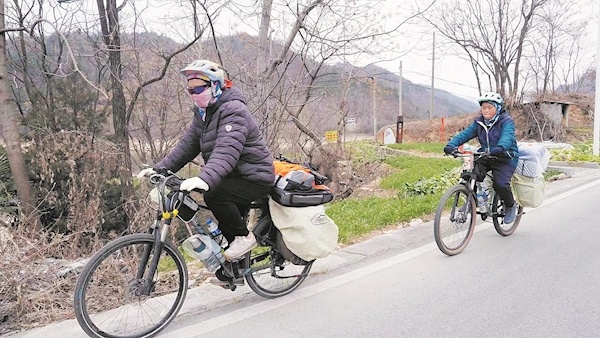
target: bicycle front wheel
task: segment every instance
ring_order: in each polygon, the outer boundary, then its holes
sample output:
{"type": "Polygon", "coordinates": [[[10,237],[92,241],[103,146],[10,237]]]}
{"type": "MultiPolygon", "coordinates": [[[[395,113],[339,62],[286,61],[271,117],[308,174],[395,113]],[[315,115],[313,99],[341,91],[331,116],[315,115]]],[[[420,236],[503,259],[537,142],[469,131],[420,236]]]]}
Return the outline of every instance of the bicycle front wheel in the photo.
{"type": "Polygon", "coordinates": [[[131,234],[113,241],[105,246],[91,258],[79,277],[75,288],[74,307],[77,320],[85,332],[92,337],[151,337],[166,327],[176,316],[184,301],[188,285],[187,268],[184,259],[172,243],[165,243],[159,255],[156,273],[152,276],[145,276],[155,255],[155,237],[150,234],[131,234]],[[148,291],[144,292],[144,280],[150,280],[148,291]],[[142,272],[142,277],[135,277],[142,272]]]}
{"type": "MultiPolygon", "coordinates": [[[[257,248],[246,254],[245,259],[245,270],[250,272],[245,275],[249,287],[262,297],[269,298],[274,298],[286,295],[295,290],[307,277],[314,261],[308,262],[303,265],[296,265],[284,258],[276,248],[271,246],[263,246],[257,248]]],[[[276,236],[281,236],[280,231],[274,228],[272,233],[276,236]]]]}
{"type": "Polygon", "coordinates": [[[469,198],[469,189],[463,185],[455,185],[448,190],[442,197],[437,208],[434,220],[434,235],[437,246],[444,254],[451,256],[458,254],[463,251],[469,242],[473,234],[476,221],[476,203],[473,197],[469,198]]]}
{"type": "Polygon", "coordinates": [[[492,205],[492,218],[494,227],[498,233],[503,236],[507,236],[511,235],[515,231],[519,224],[523,213],[523,207],[520,205],[517,211],[517,215],[514,222],[510,224],[503,223],[503,219],[505,212],[504,210],[505,208],[504,204],[499,197],[500,196],[495,192],[492,205]]]}

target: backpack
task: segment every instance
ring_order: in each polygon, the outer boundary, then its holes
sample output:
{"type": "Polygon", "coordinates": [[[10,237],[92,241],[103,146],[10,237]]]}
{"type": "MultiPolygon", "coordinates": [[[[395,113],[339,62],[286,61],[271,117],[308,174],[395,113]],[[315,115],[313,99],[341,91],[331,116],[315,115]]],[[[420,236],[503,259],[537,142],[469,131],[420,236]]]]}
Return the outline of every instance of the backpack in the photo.
{"type": "Polygon", "coordinates": [[[304,165],[287,160],[280,157],[279,159],[274,161],[275,175],[275,183],[270,196],[278,203],[285,206],[298,207],[313,206],[323,204],[333,200],[333,194],[329,188],[324,184],[328,179],[324,176],[304,165]]]}

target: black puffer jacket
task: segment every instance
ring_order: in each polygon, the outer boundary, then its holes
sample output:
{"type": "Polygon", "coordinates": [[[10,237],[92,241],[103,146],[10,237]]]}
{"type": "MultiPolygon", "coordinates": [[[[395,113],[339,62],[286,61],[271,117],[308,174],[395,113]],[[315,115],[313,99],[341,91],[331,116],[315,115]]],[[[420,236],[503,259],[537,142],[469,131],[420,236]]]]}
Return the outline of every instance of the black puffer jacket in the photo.
{"type": "Polygon", "coordinates": [[[194,119],[179,142],[164,159],[153,167],[158,168],[166,168],[176,172],[201,153],[205,163],[199,176],[211,188],[218,186],[224,177],[240,177],[256,183],[273,184],[275,178],[274,174],[273,159],[264,141],[256,123],[245,104],[245,99],[239,89],[233,87],[224,90],[218,102],[207,108],[205,122],[201,117],[196,107],[194,111],[194,119]]]}

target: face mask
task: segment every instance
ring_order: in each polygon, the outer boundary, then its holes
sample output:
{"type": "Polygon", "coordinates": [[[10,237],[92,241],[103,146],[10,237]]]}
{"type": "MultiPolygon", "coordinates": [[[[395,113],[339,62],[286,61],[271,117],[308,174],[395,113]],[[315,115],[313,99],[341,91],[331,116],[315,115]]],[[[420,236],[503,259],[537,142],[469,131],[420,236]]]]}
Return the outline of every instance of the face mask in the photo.
{"type": "Polygon", "coordinates": [[[212,92],[210,89],[208,89],[199,94],[192,94],[191,96],[192,100],[196,106],[202,109],[206,109],[213,99],[212,92]]]}

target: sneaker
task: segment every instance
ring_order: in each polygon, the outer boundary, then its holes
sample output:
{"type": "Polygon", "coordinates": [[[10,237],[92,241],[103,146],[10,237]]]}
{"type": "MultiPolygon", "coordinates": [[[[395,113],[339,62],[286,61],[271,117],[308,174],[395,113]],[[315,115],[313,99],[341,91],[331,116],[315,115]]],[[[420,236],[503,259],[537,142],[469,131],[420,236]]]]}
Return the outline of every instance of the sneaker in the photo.
{"type": "Polygon", "coordinates": [[[227,260],[231,261],[243,255],[258,246],[255,238],[252,232],[248,232],[250,233],[246,236],[236,236],[226,251],[224,251],[223,255],[227,260]]]}
{"type": "Polygon", "coordinates": [[[507,207],[505,211],[504,222],[506,224],[510,224],[514,222],[516,218],[516,214],[518,209],[518,205],[516,204],[511,207],[507,207]]]}

